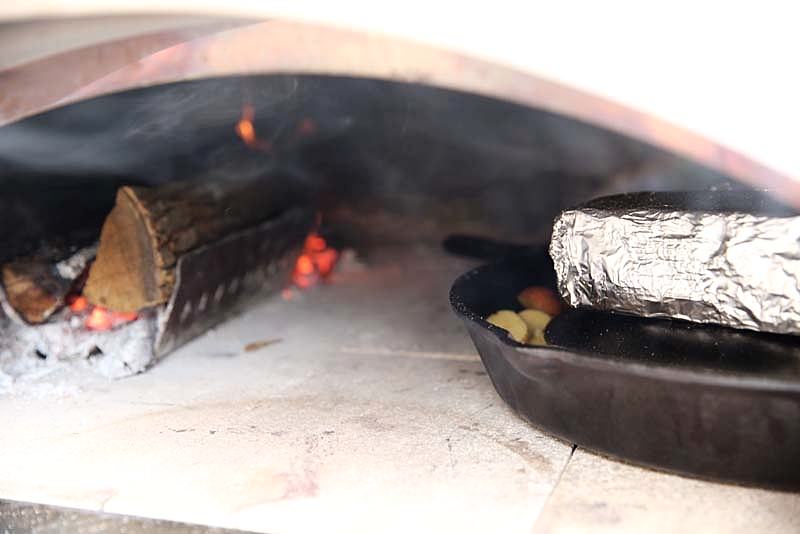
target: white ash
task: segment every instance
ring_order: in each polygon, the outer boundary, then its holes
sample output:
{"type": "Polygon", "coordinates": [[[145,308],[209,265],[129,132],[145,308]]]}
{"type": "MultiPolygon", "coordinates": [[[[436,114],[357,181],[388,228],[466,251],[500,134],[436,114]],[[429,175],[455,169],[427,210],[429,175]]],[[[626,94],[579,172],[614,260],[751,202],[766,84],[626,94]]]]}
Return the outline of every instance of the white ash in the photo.
{"type": "Polygon", "coordinates": [[[141,316],[136,320],[111,331],[103,332],[107,335],[98,343],[98,347],[102,352],[104,356],[94,360],[98,371],[105,376],[112,378],[119,378],[139,373],[145,370],[155,362],[154,345],[156,334],[156,319],[151,316],[141,316]]]}
{"type": "Polygon", "coordinates": [[[47,372],[56,366],[85,366],[108,378],[120,378],[141,372],[154,362],[153,343],[155,335],[155,319],[152,314],[141,316],[136,320],[105,331],[92,331],[83,327],[83,318],[65,311],[52,318],[49,322],[41,325],[21,325],[6,319],[2,324],[3,335],[0,339],[0,372],[15,380],[47,372]]]}
{"type": "Polygon", "coordinates": [[[97,251],[98,244],[96,244],[82,248],[77,251],[69,257],[57,263],[55,267],[60,277],[66,280],[75,280],[82,274],[88,264],[95,258],[97,251]]]}

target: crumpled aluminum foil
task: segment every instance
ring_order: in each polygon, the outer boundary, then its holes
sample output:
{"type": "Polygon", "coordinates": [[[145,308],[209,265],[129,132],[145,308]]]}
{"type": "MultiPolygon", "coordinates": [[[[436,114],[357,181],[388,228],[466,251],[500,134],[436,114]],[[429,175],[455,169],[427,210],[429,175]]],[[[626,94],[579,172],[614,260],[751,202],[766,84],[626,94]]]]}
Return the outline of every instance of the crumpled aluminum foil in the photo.
{"type": "Polygon", "coordinates": [[[604,198],[564,212],[555,220],[550,250],[557,276],[559,291],[571,306],[614,311],[646,317],[673,318],[759,331],[800,335],[800,215],[770,201],[763,195],[740,192],[699,192],[695,193],[641,193],[604,198]]]}

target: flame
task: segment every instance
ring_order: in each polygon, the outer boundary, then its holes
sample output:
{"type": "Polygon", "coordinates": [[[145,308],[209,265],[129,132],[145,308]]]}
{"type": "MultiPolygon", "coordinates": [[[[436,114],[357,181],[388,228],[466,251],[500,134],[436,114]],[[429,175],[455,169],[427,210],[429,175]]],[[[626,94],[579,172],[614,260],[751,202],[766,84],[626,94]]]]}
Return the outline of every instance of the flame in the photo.
{"type": "Polygon", "coordinates": [[[304,289],[312,286],[323,280],[329,276],[333,270],[339,257],[339,252],[328,246],[324,238],[312,232],[306,239],[303,250],[296,262],[292,277],[293,284],[299,288],[304,289]]]}
{"type": "Polygon", "coordinates": [[[253,106],[245,105],[242,109],[242,115],[235,128],[237,135],[250,147],[256,140],[255,129],[253,124],[254,112],[253,106]]]}
{"type": "Polygon", "coordinates": [[[267,151],[271,150],[271,146],[269,142],[258,138],[255,129],[254,121],[255,115],[255,111],[253,106],[249,104],[245,104],[242,108],[241,118],[237,123],[235,127],[235,132],[247,146],[254,149],[267,151]]]}

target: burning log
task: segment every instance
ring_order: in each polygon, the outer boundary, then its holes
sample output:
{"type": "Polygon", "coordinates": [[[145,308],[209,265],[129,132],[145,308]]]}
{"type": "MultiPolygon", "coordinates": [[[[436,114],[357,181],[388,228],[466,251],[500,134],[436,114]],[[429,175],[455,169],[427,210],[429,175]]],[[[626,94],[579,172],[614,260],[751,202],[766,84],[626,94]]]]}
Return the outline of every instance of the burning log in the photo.
{"type": "Polygon", "coordinates": [[[120,312],[132,312],[167,302],[175,285],[175,269],[179,256],[219,240],[231,233],[267,220],[304,199],[295,177],[284,175],[273,176],[252,181],[176,182],[157,188],[123,187],[118,191],[115,204],[102,229],[97,257],[90,270],[84,293],[91,303],[120,312]]]}
{"type": "Polygon", "coordinates": [[[80,276],[89,260],[94,256],[95,251],[94,247],[87,247],[65,258],[68,253],[57,248],[49,249],[34,256],[19,258],[1,265],[0,275],[7,302],[21,319],[30,324],[39,324],[45,321],[65,304],[65,298],[72,288],[75,280],[80,276]],[[64,258],[60,262],[57,258],[64,258]]]}
{"type": "Polygon", "coordinates": [[[36,324],[43,322],[55,311],[63,305],[64,299],[70,289],[70,281],[60,278],[54,271],[50,264],[32,259],[21,259],[2,265],[2,280],[8,302],[25,322],[36,324]]]}

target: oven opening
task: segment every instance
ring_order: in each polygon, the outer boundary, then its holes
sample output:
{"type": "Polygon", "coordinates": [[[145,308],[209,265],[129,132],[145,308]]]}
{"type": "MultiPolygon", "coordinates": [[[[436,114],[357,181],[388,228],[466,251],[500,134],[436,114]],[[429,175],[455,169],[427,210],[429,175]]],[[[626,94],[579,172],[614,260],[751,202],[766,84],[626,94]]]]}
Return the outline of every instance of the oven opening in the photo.
{"type": "Polygon", "coordinates": [[[347,316],[353,319],[341,344],[358,351],[360,342],[381,350],[406,350],[417,345],[442,351],[459,333],[430,332],[404,345],[397,324],[375,324],[369,308],[398,305],[380,293],[390,284],[418,288],[420,314],[441,315],[446,284],[432,289],[434,270],[453,275],[468,261],[441,245],[449,236],[460,235],[517,245],[547,243],[554,217],[563,209],[597,196],[626,191],[741,187],[724,177],[636,141],[570,119],[492,99],[415,84],[337,77],[273,75],[192,81],[123,92],[68,105],[4,127],[0,132],[3,233],[0,237],[3,309],[0,366],[6,385],[47,382],[87,374],[117,378],[141,373],[187,342],[192,351],[233,353],[264,348],[288,336],[332,336],[347,316]],[[288,333],[279,335],[275,326],[246,319],[260,309],[278,316],[296,314],[303,309],[288,333]],[[218,348],[213,332],[242,322],[242,346],[218,348]]]}

